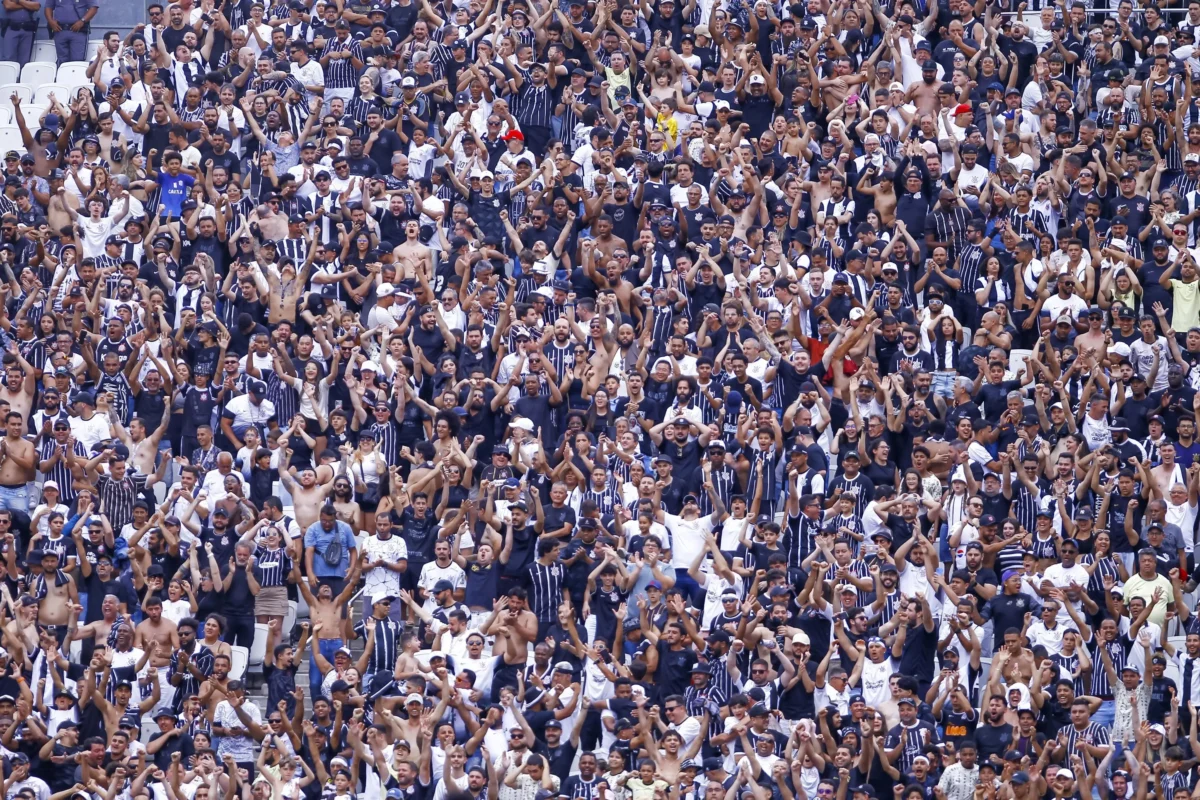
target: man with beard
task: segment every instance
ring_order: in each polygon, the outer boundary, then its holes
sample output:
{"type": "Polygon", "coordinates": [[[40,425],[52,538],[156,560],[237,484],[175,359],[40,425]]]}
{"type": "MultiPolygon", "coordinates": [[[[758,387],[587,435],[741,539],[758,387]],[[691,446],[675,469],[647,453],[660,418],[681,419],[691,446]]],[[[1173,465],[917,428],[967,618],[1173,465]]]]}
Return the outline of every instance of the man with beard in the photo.
{"type": "Polygon", "coordinates": [[[987,707],[980,724],[976,727],[975,738],[979,758],[986,762],[995,757],[999,758],[1010,749],[1013,743],[1013,725],[1006,722],[1006,702],[1004,696],[992,695],[989,699],[987,707]]]}
{"type": "Polygon", "coordinates": [[[974,622],[982,626],[991,620],[993,624],[993,645],[998,653],[1005,643],[1005,633],[1013,629],[1023,630],[1026,613],[1035,613],[1037,604],[1021,591],[1023,578],[1019,570],[1009,569],[1002,574],[1002,593],[994,596],[974,613],[974,622]]]}

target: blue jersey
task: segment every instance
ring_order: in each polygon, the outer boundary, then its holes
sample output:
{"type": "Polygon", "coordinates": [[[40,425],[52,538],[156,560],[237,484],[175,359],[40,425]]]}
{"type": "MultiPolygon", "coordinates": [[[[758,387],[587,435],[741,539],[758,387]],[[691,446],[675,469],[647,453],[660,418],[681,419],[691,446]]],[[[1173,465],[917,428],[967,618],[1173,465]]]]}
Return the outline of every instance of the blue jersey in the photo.
{"type": "Polygon", "coordinates": [[[160,201],[160,215],[180,218],[182,211],[182,206],[195,182],[194,178],[190,175],[183,173],[173,176],[164,171],[159,173],[158,179],[161,188],[160,201]]]}

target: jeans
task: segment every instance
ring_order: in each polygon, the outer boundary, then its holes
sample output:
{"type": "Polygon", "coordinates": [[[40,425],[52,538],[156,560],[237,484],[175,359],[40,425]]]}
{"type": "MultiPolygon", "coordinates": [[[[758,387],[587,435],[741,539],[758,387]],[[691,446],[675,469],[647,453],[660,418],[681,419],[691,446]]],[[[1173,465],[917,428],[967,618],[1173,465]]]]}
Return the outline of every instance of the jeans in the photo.
{"type": "Polygon", "coordinates": [[[1104,700],[1100,707],[1091,717],[1091,722],[1106,728],[1110,729],[1115,721],[1115,701],[1111,700],[1104,700]]]}
{"type": "Polygon", "coordinates": [[[0,508],[14,511],[18,511],[24,514],[29,514],[28,495],[27,488],[24,484],[18,487],[8,487],[0,486],[0,508]]]}
{"type": "Polygon", "coordinates": [[[676,582],[675,587],[679,589],[683,595],[685,599],[690,600],[698,596],[701,591],[701,587],[688,573],[686,568],[680,567],[675,569],[676,582]]]}
{"type": "MultiPolygon", "coordinates": [[[[310,668],[309,672],[310,686],[309,703],[322,696],[320,693],[323,680],[323,675],[318,668],[310,654],[310,668]]],[[[332,666],[336,652],[343,646],[343,639],[338,638],[334,639],[318,639],[318,651],[332,666]]]]}

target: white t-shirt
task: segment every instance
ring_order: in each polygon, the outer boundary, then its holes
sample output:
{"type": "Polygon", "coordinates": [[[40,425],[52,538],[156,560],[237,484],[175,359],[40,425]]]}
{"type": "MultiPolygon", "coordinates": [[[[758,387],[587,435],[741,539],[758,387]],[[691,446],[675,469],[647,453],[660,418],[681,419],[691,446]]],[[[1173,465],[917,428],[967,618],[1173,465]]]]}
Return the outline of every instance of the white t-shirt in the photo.
{"type": "Polygon", "coordinates": [[[705,594],[701,625],[702,629],[708,630],[713,622],[722,611],[720,597],[727,590],[732,589],[737,592],[739,599],[743,598],[744,594],[741,582],[731,583],[722,577],[714,573],[705,573],[702,586],[705,590],[705,594]]]}
{"type": "Polygon", "coordinates": [[[705,535],[713,530],[712,515],[705,515],[689,520],[670,514],[664,514],[665,525],[672,534],[672,567],[687,569],[699,553],[703,550],[705,543],[705,535]]]}
{"type": "Polygon", "coordinates": [[[454,590],[465,589],[465,572],[457,563],[452,562],[446,567],[440,567],[435,560],[423,565],[418,581],[418,587],[424,589],[428,595],[423,608],[428,611],[432,611],[436,606],[432,593],[433,588],[439,580],[446,580],[453,584],[454,590]]]}
{"type": "MultiPolygon", "coordinates": [[[[408,560],[407,544],[403,538],[394,534],[385,541],[374,535],[368,537],[362,542],[361,551],[370,561],[379,560],[394,564],[401,560],[408,560]]],[[[400,588],[400,574],[384,567],[376,567],[365,572],[365,596],[372,597],[378,594],[390,594],[398,596],[400,588]]]]}
{"type": "Polygon", "coordinates": [[[867,658],[864,663],[860,681],[864,700],[869,707],[878,708],[890,702],[892,698],[889,682],[891,675],[898,671],[898,662],[889,655],[881,662],[877,664],[867,658]]]}

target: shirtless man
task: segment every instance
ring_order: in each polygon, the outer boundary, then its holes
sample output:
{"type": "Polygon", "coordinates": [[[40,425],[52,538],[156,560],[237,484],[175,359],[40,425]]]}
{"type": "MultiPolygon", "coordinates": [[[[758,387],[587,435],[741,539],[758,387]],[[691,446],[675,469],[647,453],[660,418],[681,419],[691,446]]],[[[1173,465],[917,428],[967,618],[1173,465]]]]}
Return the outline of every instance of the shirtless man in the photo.
{"type": "Polygon", "coordinates": [[[38,606],[36,599],[29,595],[22,595],[16,604],[15,618],[7,623],[3,629],[5,645],[14,659],[21,659],[23,655],[31,659],[38,649],[39,635],[37,624],[38,606]]]}
{"type": "Polygon", "coordinates": [[[19,413],[23,418],[27,418],[31,412],[36,389],[37,371],[21,355],[14,340],[9,347],[7,352],[15,357],[17,363],[8,365],[5,369],[5,379],[0,388],[0,401],[8,402],[11,412],[19,413]]]}
{"type": "Polygon", "coordinates": [[[162,599],[156,594],[150,594],[142,604],[146,618],[135,628],[133,645],[151,654],[151,665],[157,669],[161,697],[159,705],[170,708],[174,695],[175,688],[169,681],[169,669],[172,653],[179,648],[181,644],[176,623],[162,616],[162,599]]]}
{"type": "Polygon", "coordinates": [[[78,603],[78,590],[75,582],[66,572],[61,569],[59,556],[56,551],[48,550],[42,552],[40,559],[42,575],[33,577],[31,584],[31,595],[39,600],[37,622],[54,635],[60,646],[65,642],[69,620],[73,607],[78,603]]]}
{"type": "Polygon", "coordinates": [[[906,100],[916,105],[918,114],[932,113],[936,111],[938,106],[937,92],[941,84],[937,80],[937,62],[931,58],[922,65],[922,77],[920,81],[915,81],[906,88],[906,100]]]}
{"type": "MultiPolygon", "coordinates": [[[[280,470],[280,477],[282,484],[292,496],[295,519],[301,531],[307,531],[310,526],[319,520],[320,510],[333,489],[334,470],[330,470],[328,481],[318,482],[316,471],[311,467],[306,467],[297,474],[297,481],[286,471],[280,470]]],[[[284,455],[290,458],[290,451],[286,449],[284,455]]]]}
{"type": "MultiPolygon", "coordinates": [[[[626,242],[623,238],[613,235],[613,221],[611,217],[605,214],[600,214],[593,224],[594,237],[589,241],[580,241],[580,251],[582,252],[585,243],[591,246],[596,264],[606,264],[614,259],[616,251],[621,250],[628,252],[632,244],[626,242]],[[603,255],[599,256],[597,251],[603,255]]],[[[576,213],[570,210],[567,215],[569,226],[574,224],[576,213]]]]}
{"type": "Polygon", "coordinates": [[[27,494],[27,484],[34,480],[38,460],[35,446],[23,436],[25,430],[24,415],[15,411],[10,411],[5,418],[5,437],[0,442],[0,508],[5,508],[25,514],[30,513],[27,494]]]}
{"type": "Polygon", "coordinates": [[[398,280],[416,280],[419,272],[429,281],[433,275],[434,269],[432,251],[419,241],[419,221],[410,219],[405,226],[406,241],[395,247],[393,253],[395,257],[398,274],[398,280]]]}
{"type": "Polygon", "coordinates": [[[1169,497],[1171,488],[1174,484],[1184,482],[1188,476],[1182,467],[1176,460],[1176,451],[1175,444],[1169,440],[1161,444],[1159,450],[1160,464],[1149,470],[1162,497],[1169,497]]]}
{"type": "Polygon", "coordinates": [[[114,438],[117,438],[129,448],[132,462],[139,473],[150,475],[156,472],[158,465],[156,461],[158,446],[170,423],[171,413],[164,413],[160,425],[152,432],[148,432],[142,419],[135,417],[130,423],[128,430],[116,419],[109,419],[114,438]]]}
{"type": "Polygon", "coordinates": [[[230,692],[229,685],[230,681],[231,659],[228,654],[214,654],[212,675],[200,686],[199,699],[202,707],[206,709],[206,715],[211,723],[217,705],[222,700],[226,699],[230,692]]]}
{"type": "Polygon", "coordinates": [[[106,594],[102,602],[102,614],[101,618],[69,632],[68,642],[77,639],[93,639],[96,646],[102,647],[107,645],[110,633],[119,616],[120,601],[116,595],[106,594]]]}
{"type": "MultiPolygon", "coordinates": [[[[317,593],[314,597],[308,582],[300,574],[299,560],[293,561],[293,573],[296,584],[309,607],[313,638],[312,649],[330,660],[344,644],[341,634],[343,623],[342,615],[350,598],[354,593],[361,566],[361,559],[351,559],[351,568],[342,591],[337,597],[333,596],[332,588],[326,583],[317,585],[317,593]]],[[[318,698],[323,676],[314,659],[310,664],[310,686],[313,698],[318,698]]]]}
{"type": "MultiPolygon", "coordinates": [[[[832,165],[825,164],[818,167],[817,171],[818,181],[805,181],[801,183],[801,190],[809,194],[812,208],[818,208],[827,199],[832,196],[831,180],[833,173],[832,165]]],[[[807,123],[810,136],[814,135],[815,123],[807,123]]]]}
{"type": "Polygon", "coordinates": [[[496,636],[492,654],[499,656],[500,660],[494,667],[492,689],[492,702],[498,702],[501,686],[516,686],[516,674],[526,666],[528,655],[528,645],[537,637],[538,625],[536,616],[527,607],[527,593],[522,587],[513,587],[507,595],[496,600],[492,617],[485,626],[483,634],[496,636]]]}

